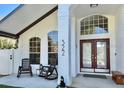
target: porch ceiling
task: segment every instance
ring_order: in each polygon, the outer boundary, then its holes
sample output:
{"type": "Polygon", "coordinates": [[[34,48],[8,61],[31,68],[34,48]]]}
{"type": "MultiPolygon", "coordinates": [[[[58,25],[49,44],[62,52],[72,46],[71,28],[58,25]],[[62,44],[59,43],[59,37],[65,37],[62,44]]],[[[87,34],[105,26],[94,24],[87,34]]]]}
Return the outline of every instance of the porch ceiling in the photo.
{"type": "Polygon", "coordinates": [[[52,9],[57,5],[54,4],[28,4],[24,5],[18,9],[13,13],[4,20],[1,22],[0,23],[0,30],[6,32],[10,33],[15,34],[19,33],[20,31],[29,25],[42,16],[52,9]]]}
{"type": "Polygon", "coordinates": [[[123,4],[119,5],[121,4],[98,4],[98,7],[90,8],[90,4],[74,4],[76,5],[72,5],[70,10],[71,16],[76,16],[74,17],[81,18],[89,15],[96,14],[100,14],[107,15],[105,14],[110,15],[116,15],[118,11],[118,10],[121,6],[123,4]]]}

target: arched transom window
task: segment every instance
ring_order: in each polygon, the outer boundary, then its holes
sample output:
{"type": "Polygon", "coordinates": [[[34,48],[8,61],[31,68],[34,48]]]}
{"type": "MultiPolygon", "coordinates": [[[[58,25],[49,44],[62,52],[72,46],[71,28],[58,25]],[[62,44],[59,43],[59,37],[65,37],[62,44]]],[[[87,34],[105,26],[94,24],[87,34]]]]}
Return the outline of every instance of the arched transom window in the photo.
{"type": "Polygon", "coordinates": [[[29,49],[30,56],[29,54],[30,58],[30,63],[33,64],[40,64],[40,45],[41,39],[38,37],[34,37],[32,38],[31,38],[29,42],[29,46],[30,50],[29,49]]]}
{"type": "Polygon", "coordinates": [[[94,34],[107,33],[108,31],[108,18],[105,17],[100,15],[92,15],[94,16],[87,17],[82,20],[81,19],[80,26],[80,30],[81,30],[80,34],[83,35],[94,34]]]}
{"type": "Polygon", "coordinates": [[[48,64],[52,64],[57,65],[58,63],[58,32],[56,31],[51,31],[53,32],[49,32],[48,35],[48,64]]]}

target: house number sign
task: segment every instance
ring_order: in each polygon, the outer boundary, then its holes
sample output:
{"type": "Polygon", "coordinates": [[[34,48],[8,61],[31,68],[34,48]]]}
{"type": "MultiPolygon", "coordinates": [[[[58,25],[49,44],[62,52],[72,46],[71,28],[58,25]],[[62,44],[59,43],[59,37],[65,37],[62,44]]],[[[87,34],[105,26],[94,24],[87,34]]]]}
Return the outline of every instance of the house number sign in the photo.
{"type": "Polygon", "coordinates": [[[62,53],[62,56],[65,56],[65,42],[66,41],[62,40],[62,51],[61,49],[62,53]]]}

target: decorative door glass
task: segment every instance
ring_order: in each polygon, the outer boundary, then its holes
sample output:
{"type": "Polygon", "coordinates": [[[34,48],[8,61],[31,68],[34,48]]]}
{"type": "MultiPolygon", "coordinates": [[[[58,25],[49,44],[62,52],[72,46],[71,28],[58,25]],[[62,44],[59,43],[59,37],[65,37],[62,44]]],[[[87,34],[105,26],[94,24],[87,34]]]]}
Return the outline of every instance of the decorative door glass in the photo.
{"type": "Polygon", "coordinates": [[[107,63],[106,52],[106,42],[97,42],[97,68],[106,68],[107,66],[106,67],[107,63]]]}
{"type": "Polygon", "coordinates": [[[83,67],[90,67],[91,69],[92,65],[91,54],[92,49],[91,48],[91,43],[83,43],[83,47],[82,45],[83,49],[83,62],[82,60],[83,64],[83,67]]]}

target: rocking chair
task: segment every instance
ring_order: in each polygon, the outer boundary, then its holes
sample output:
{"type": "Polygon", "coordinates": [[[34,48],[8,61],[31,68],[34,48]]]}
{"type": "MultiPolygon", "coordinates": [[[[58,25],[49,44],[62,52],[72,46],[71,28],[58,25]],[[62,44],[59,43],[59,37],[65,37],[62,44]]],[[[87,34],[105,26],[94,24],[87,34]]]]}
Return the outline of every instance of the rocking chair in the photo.
{"type": "Polygon", "coordinates": [[[22,66],[19,66],[18,70],[18,74],[17,77],[19,78],[21,74],[30,73],[31,76],[33,76],[32,71],[32,67],[31,69],[30,63],[28,58],[24,58],[23,60],[22,58],[22,66]]]}
{"type": "Polygon", "coordinates": [[[49,80],[53,80],[58,78],[58,73],[55,65],[51,65],[49,66],[42,66],[42,68],[41,68],[39,76],[41,77],[45,77],[45,79],[49,80]]]}

